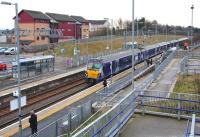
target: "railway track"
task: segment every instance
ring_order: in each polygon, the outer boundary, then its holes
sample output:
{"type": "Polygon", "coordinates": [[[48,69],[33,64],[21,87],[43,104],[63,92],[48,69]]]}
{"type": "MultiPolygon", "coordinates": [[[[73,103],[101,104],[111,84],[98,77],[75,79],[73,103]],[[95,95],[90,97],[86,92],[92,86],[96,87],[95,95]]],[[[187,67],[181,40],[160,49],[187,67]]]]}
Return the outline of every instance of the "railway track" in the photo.
{"type": "MultiPolygon", "coordinates": [[[[32,110],[38,111],[47,107],[70,96],[88,87],[88,85],[84,79],[84,76],[80,76],[73,79],[68,81],[68,82],[60,84],[60,85],[52,87],[52,88],[44,90],[45,91],[37,92],[36,94],[27,96],[27,105],[22,108],[22,118],[23,118],[29,115],[29,112],[32,110]]],[[[0,113],[0,129],[1,129],[13,123],[18,121],[18,110],[10,111],[10,109],[9,102],[5,102],[4,105],[5,106],[1,108],[0,113]]]]}

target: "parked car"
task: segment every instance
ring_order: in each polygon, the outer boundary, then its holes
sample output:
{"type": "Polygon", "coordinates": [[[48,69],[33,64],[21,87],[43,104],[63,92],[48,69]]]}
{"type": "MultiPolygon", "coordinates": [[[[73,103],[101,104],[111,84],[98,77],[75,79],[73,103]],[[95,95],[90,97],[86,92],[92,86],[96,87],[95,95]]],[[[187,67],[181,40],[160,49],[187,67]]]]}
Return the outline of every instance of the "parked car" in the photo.
{"type": "Polygon", "coordinates": [[[9,48],[5,47],[1,47],[3,48],[0,48],[0,55],[3,54],[4,54],[4,52],[9,48]]]}
{"type": "Polygon", "coordinates": [[[17,48],[15,47],[11,47],[7,49],[4,53],[6,55],[13,55],[17,53],[17,48]]]}
{"type": "Polygon", "coordinates": [[[7,70],[7,65],[4,63],[0,61],[0,71],[5,70],[7,70]]]}

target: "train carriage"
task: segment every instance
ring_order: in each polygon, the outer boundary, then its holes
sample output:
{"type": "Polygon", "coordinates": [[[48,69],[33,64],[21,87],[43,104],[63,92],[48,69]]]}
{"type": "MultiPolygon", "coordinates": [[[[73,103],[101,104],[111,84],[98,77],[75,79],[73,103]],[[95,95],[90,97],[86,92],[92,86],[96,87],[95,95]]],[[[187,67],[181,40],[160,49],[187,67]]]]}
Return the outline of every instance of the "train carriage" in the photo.
{"type": "MultiPolygon", "coordinates": [[[[119,53],[105,56],[101,58],[98,58],[90,60],[86,71],[86,77],[89,83],[95,83],[103,80],[103,79],[108,77],[114,74],[116,74],[131,67],[132,65],[132,51],[130,50],[126,50],[128,51],[123,51],[119,53]],[[112,70],[111,67],[111,65],[112,66],[112,70]]],[[[157,44],[148,46],[143,49],[144,50],[138,49],[134,49],[134,64],[137,64],[143,61],[147,61],[151,58],[155,56],[164,52],[173,47],[177,47],[178,46],[187,40],[189,38],[183,38],[181,39],[168,42],[164,42],[157,44]]]]}

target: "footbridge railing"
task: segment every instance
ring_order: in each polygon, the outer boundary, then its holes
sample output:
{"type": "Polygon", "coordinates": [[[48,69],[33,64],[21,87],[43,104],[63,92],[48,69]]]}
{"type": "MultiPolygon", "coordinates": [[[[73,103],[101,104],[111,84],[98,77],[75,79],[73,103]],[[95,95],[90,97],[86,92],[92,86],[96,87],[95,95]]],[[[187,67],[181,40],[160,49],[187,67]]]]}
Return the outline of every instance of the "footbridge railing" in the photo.
{"type": "Polygon", "coordinates": [[[196,114],[193,114],[192,117],[193,118],[188,120],[184,135],[183,137],[191,137],[200,136],[200,127],[198,126],[197,126],[200,122],[200,120],[199,122],[196,118],[196,114]]]}

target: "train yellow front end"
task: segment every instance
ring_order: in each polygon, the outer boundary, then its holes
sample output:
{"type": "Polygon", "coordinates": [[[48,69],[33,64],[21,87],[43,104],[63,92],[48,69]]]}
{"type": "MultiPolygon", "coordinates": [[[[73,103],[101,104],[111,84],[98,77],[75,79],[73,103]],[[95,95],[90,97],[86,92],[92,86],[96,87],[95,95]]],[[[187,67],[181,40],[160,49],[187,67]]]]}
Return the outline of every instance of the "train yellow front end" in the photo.
{"type": "Polygon", "coordinates": [[[98,79],[100,75],[99,71],[90,69],[86,71],[86,74],[87,78],[96,79],[98,79]]]}

